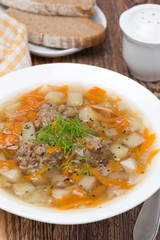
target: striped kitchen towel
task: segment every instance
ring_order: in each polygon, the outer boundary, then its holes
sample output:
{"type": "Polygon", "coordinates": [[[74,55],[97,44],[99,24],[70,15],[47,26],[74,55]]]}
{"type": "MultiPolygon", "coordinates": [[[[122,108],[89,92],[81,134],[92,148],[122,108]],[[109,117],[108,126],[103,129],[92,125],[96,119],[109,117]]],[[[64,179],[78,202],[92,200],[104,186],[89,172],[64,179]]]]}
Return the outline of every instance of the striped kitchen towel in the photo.
{"type": "Polygon", "coordinates": [[[25,26],[9,16],[3,12],[0,12],[0,77],[12,71],[31,66],[31,60],[28,47],[27,32],[25,26]]]}

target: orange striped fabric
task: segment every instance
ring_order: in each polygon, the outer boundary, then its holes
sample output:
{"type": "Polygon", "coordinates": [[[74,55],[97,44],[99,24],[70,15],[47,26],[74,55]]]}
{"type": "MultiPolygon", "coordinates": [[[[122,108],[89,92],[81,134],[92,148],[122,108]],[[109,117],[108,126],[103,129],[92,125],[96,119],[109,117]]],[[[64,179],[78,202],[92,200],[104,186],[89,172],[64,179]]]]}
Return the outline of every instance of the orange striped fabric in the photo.
{"type": "Polygon", "coordinates": [[[14,71],[22,68],[31,66],[31,60],[28,48],[28,44],[26,27],[22,24],[10,17],[6,14],[2,12],[0,12],[0,77],[12,71],[14,71]]]}

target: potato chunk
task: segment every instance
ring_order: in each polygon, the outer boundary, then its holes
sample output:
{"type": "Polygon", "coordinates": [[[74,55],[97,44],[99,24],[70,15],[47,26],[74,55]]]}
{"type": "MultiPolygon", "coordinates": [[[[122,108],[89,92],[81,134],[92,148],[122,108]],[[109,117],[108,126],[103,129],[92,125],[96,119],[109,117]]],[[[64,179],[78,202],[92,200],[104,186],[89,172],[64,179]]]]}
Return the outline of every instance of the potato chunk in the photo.
{"type": "Polygon", "coordinates": [[[120,186],[116,185],[112,185],[112,186],[107,187],[107,195],[108,199],[111,199],[112,198],[116,195],[116,191],[120,189],[120,186]]]}
{"type": "Polygon", "coordinates": [[[25,197],[25,201],[27,201],[29,203],[42,203],[46,202],[47,198],[47,197],[46,193],[42,192],[35,191],[31,194],[26,198],[25,197]]]}
{"type": "Polygon", "coordinates": [[[111,169],[104,166],[98,166],[97,169],[99,171],[101,175],[105,177],[109,175],[111,173],[111,169]]]}
{"type": "Polygon", "coordinates": [[[129,158],[123,161],[121,161],[121,164],[126,172],[129,173],[133,173],[137,168],[137,164],[135,159],[133,158],[129,158]]]}
{"type": "Polygon", "coordinates": [[[123,141],[124,144],[131,148],[134,148],[140,145],[144,142],[144,138],[140,136],[140,135],[135,132],[131,134],[124,138],[123,141]]]}
{"type": "Polygon", "coordinates": [[[55,186],[60,187],[65,187],[66,185],[67,184],[63,181],[67,178],[66,176],[59,173],[55,174],[54,173],[52,177],[51,178],[51,182],[54,183],[55,186]]]}
{"type": "Polygon", "coordinates": [[[0,174],[0,188],[2,188],[8,186],[10,187],[11,185],[11,183],[7,182],[7,178],[4,176],[0,174]]]}
{"type": "Polygon", "coordinates": [[[124,157],[126,157],[129,152],[129,148],[128,148],[124,146],[118,142],[116,142],[112,144],[110,148],[111,153],[115,155],[114,156],[117,158],[114,160],[119,160],[124,157]]]}
{"type": "Polygon", "coordinates": [[[88,106],[87,106],[83,107],[83,108],[79,110],[79,116],[80,120],[84,121],[82,122],[87,122],[91,119],[95,121],[96,120],[95,117],[94,113],[93,113],[91,108],[88,106]]]}
{"type": "Polygon", "coordinates": [[[19,183],[14,183],[13,185],[13,189],[15,194],[22,198],[24,198],[28,196],[32,193],[34,192],[35,188],[31,183],[23,182],[17,182],[19,183]]]}
{"type": "Polygon", "coordinates": [[[69,195],[71,193],[71,189],[64,189],[57,188],[53,189],[51,193],[52,197],[57,198],[55,199],[60,199],[64,196],[69,195]]]}
{"type": "Polygon", "coordinates": [[[118,135],[118,133],[116,129],[115,128],[111,128],[105,131],[105,132],[107,136],[113,136],[118,135]]]}
{"type": "Polygon", "coordinates": [[[51,91],[49,92],[45,95],[45,99],[48,100],[48,99],[53,103],[58,104],[62,102],[64,98],[64,94],[61,92],[55,91],[51,91]]]}
{"type": "Polygon", "coordinates": [[[22,134],[22,139],[25,140],[35,140],[36,138],[35,134],[35,130],[34,126],[32,122],[26,122],[25,124],[24,122],[22,134]]]}
{"type": "Polygon", "coordinates": [[[92,191],[95,187],[97,182],[96,178],[93,176],[83,176],[79,182],[78,181],[78,186],[88,191],[92,191]]]}
{"type": "Polygon", "coordinates": [[[66,175],[62,175],[62,174],[55,170],[55,171],[52,175],[50,179],[51,179],[51,182],[55,184],[57,182],[61,182],[59,181],[64,182],[64,180],[68,177],[66,175]]]}
{"type": "Polygon", "coordinates": [[[132,117],[133,118],[130,117],[129,123],[132,130],[133,131],[141,131],[142,128],[143,128],[143,132],[144,131],[144,127],[143,127],[142,126],[142,122],[141,121],[137,119],[132,117]]]}
{"type": "Polygon", "coordinates": [[[2,172],[2,175],[6,176],[9,182],[17,182],[21,176],[21,172],[17,169],[11,169],[5,172],[2,172]]]}
{"type": "Polygon", "coordinates": [[[70,106],[81,106],[83,103],[83,97],[82,92],[68,92],[67,101],[67,105],[70,106]]]}
{"type": "Polygon", "coordinates": [[[133,185],[136,184],[140,182],[144,179],[145,175],[146,174],[140,173],[142,174],[130,174],[129,177],[129,182],[128,180],[129,184],[133,185]]]}

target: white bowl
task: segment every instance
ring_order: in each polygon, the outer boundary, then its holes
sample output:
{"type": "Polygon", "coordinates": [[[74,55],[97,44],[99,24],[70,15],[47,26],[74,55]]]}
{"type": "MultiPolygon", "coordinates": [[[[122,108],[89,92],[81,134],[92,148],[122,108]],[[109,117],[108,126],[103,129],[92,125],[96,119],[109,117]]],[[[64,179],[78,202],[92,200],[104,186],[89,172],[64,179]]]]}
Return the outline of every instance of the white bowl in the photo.
{"type": "Polygon", "coordinates": [[[121,14],[119,23],[123,33],[123,46],[122,44],[123,52],[123,57],[131,72],[135,77],[141,80],[148,82],[152,82],[160,80],[160,5],[156,4],[140,4],[126,11],[121,14]]]}
{"type": "MultiPolygon", "coordinates": [[[[85,86],[90,87],[96,85],[104,89],[115,92],[137,106],[140,111],[146,116],[152,127],[152,129],[157,135],[156,147],[160,147],[160,133],[159,129],[160,117],[160,102],[152,93],[142,86],[134,81],[122,75],[102,68],[79,64],[63,64],[49,64],[32,67],[14,72],[5,76],[0,79],[0,102],[4,102],[7,96],[18,94],[45,83],[61,85],[62,84],[68,84],[72,82],[79,82],[85,86]]],[[[61,211],[55,209],[38,207],[28,204],[10,195],[3,190],[0,190],[0,208],[17,215],[39,221],[58,224],[79,224],[92,222],[112,217],[128,210],[143,202],[159,189],[160,185],[160,160],[159,162],[160,153],[154,158],[150,167],[144,180],[123,196],[114,199],[101,205],[101,208],[97,207],[93,208],[73,210],[61,211]]]]}

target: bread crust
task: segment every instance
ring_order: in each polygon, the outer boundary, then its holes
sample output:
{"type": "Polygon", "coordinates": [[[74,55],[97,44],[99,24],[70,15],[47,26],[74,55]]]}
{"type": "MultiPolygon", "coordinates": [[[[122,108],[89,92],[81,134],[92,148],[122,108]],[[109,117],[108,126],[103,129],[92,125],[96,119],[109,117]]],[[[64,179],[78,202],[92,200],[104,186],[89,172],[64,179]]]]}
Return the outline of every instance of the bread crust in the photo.
{"type": "Polygon", "coordinates": [[[51,16],[45,16],[29,13],[23,12],[17,9],[9,8],[6,12],[7,14],[26,25],[28,33],[28,40],[33,43],[49,47],[65,49],[72,48],[87,48],[95,46],[103,42],[105,38],[105,28],[100,24],[96,23],[89,19],[84,17],[73,17],[51,16]]]}
{"type": "Polygon", "coordinates": [[[94,11],[93,7],[96,3],[96,1],[94,0],[86,0],[85,3],[85,4],[78,1],[77,1],[76,5],[74,1],[72,4],[71,0],[66,1],[66,3],[63,2],[63,3],[58,2],[58,0],[53,2],[48,2],[44,0],[39,1],[37,0],[0,0],[0,3],[6,6],[15,8],[21,10],[33,13],[44,15],[52,15],[71,16],[86,16],[86,17],[95,15],[95,11],[94,11]]]}
{"type": "Polygon", "coordinates": [[[64,36],[52,36],[48,34],[38,33],[34,32],[28,32],[28,37],[29,41],[36,44],[41,45],[48,47],[63,49],[76,48],[87,48],[96,46],[100,44],[104,41],[105,37],[105,32],[103,32],[100,34],[95,35],[90,37],[84,37],[84,36],[81,38],[76,37],[72,38],[67,38],[64,36]]]}

